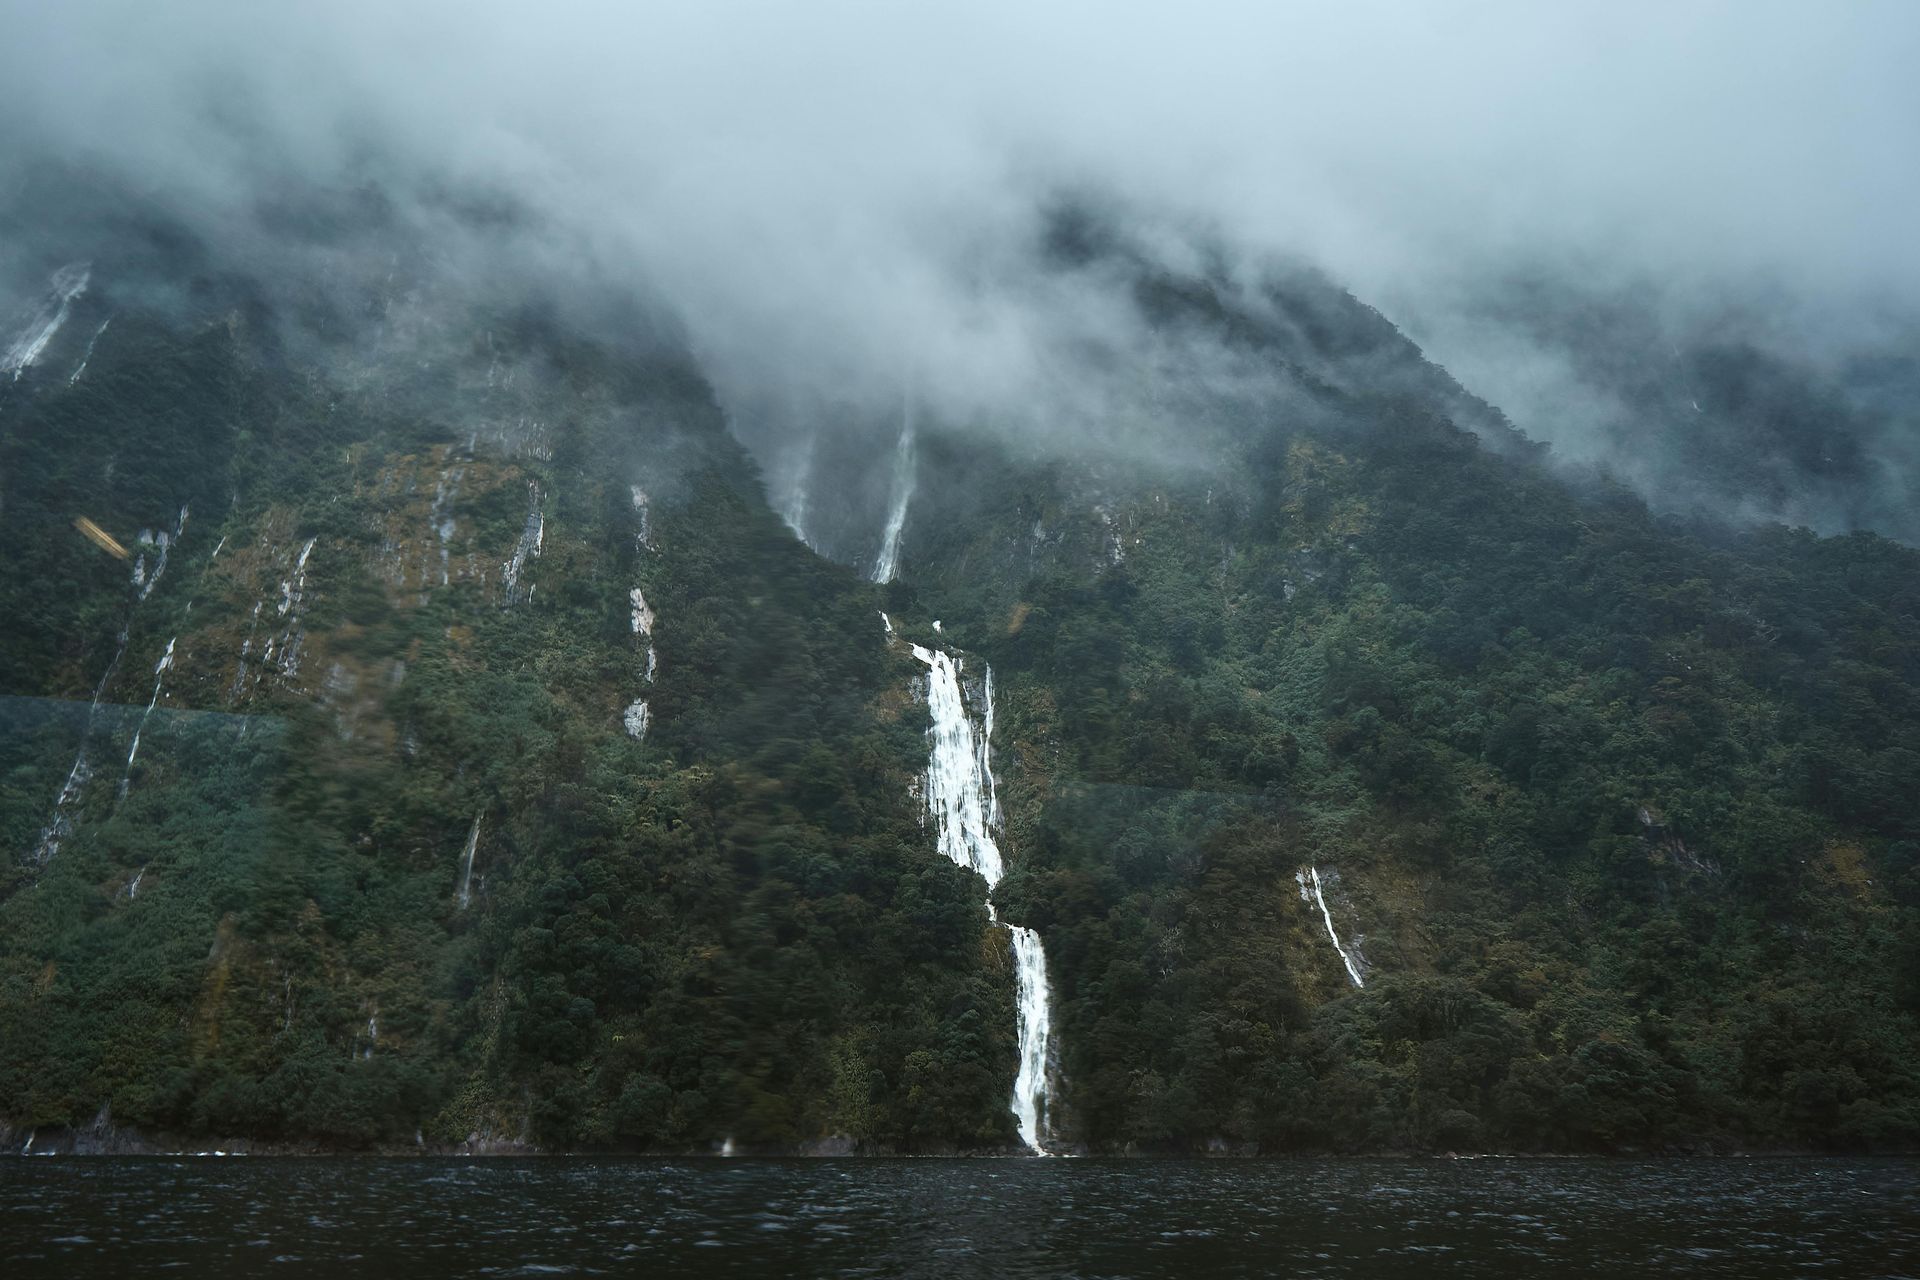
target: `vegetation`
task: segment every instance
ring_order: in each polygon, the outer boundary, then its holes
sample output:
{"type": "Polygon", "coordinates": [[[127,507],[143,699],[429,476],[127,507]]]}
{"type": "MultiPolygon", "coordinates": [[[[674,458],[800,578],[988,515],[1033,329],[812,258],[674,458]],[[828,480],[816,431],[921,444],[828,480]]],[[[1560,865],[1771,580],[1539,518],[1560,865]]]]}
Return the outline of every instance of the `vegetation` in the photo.
{"type": "Polygon", "coordinates": [[[1323,363],[1398,351],[1381,318],[1318,286],[1289,296],[1319,365],[1195,281],[1143,284],[1143,311],[1272,359],[1298,394],[1226,430],[1212,463],[1173,479],[1145,465],[1016,460],[930,426],[921,457],[951,483],[922,487],[904,584],[878,590],[809,552],[781,526],[690,364],[657,340],[600,346],[539,309],[455,308],[391,320],[395,349],[367,349],[326,305],[293,315],[225,280],[167,313],[97,288],[72,320],[75,334],[115,317],[79,380],[50,364],[0,388],[0,710],[0,1116],[22,1127],[90,1124],[355,1147],[516,1139],[556,1148],[792,1147],[838,1135],[877,1151],[1007,1147],[1015,1024],[1005,934],[987,928],[979,884],[935,853],[912,784],[926,756],[914,663],[884,638],[874,610],[994,663],[1009,862],[998,908],[1043,935],[1054,980],[1059,1140],[1101,1150],[1907,1148],[1920,1144],[1920,562],[1889,541],[1661,520],[1606,484],[1570,485],[1509,439],[1459,429],[1461,393],[1428,365],[1358,390],[1323,363]],[[1311,866],[1368,969],[1355,989],[1295,874],[1311,866]],[[76,758],[85,761],[57,853],[35,856],[76,758]],[[84,515],[124,546],[123,561],[72,527],[84,515]],[[647,638],[630,621],[636,586],[658,618],[647,638]],[[635,741],[622,712],[644,697],[651,727],[635,741]]]}

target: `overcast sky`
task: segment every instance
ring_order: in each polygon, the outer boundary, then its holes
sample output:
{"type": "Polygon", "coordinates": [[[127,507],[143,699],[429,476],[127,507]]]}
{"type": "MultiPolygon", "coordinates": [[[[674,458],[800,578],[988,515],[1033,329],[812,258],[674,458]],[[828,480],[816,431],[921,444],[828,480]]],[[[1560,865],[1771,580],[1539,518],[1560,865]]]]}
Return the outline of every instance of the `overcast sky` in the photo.
{"type": "Polygon", "coordinates": [[[1116,192],[1175,223],[1204,225],[1253,250],[1306,255],[1391,314],[1412,317],[1460,279],[1540,258],[1702,284],[1768,280],[1839,305],[1920,299],[1920,5],[1909,0],[1395,3],[945,3],[504,3],[500,0],[221,2],[214,0],[0,0],[0,146],[46,145],[131,165],[155,181],[218,198],[254,179],[264,156],[325,178],[368,142],[425,165],[503,185],[663,286],[721,365],[778,350],[825,365],[930,364],[964,387],[1005,366],[1034,322],[1022,304],[982,295],[976,284],[1042,190],[1066,184],[1116,192]]]}

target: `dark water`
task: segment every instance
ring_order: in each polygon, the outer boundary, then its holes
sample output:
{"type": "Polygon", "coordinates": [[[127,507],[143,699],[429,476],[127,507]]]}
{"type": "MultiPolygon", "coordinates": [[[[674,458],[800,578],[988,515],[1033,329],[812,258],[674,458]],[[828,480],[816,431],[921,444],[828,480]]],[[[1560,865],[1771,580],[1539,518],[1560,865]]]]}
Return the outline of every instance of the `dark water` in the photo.
{"type": "Polygon", "coordinates": [[[8,1277],[118,1275],[170,1268],[190,1274],[397,1275],[679,1274],[729,1276],[1542,1276],[1912,1276],[1920,1274],[1920,1162],[1787,1160],[1174,1162],[1065,1160],[939,1161],[382,1160],[45,1158],[0,1160],[0,1273],[8,1277]]]}

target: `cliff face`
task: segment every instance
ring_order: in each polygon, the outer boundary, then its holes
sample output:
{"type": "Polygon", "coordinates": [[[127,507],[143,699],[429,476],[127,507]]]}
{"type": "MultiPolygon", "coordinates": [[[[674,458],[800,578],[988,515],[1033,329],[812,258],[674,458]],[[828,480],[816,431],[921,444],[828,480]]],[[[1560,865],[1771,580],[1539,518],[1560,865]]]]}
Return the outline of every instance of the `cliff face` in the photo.
{"type": "Polygon", "coordinates": [[[776,473],[766,486],[671,327],[618,309],[555,309],[529,284],[472,289],[457,262],[357,204],[291,278],[164,236],[60,260],[12,333],[0,393],[0,710],[0,1112],[18,1128],[115,1125],[274,1143],[794,1148],[830,1139],[870,1150],[1007,1150],[1034,1124],[1058,1147],[1249,1150],[1913,1145],[1920,1130],[1914,913],[1920,909],[1920,563],[1885,540],[1677,524],[1602,484],[1571,485],[1375,313],[1315,277],[1281,274],[1255,292],[1152,270],[1111,246],[1060,239],[1045,269],[1119,278],[1151,333],[1167,438],[1087,455],[939,418],[815,424],[806,451],[746,434],[776,473]],[[931,653],[959,658],[949,717],[978,735],[986,823],[1006,864],[993,909],[1043,949],[1052,1030],[1043,1090],[1022,1058],[1034,966],[982,912],[983,881],[942,855],[946,817],[925,813],[931,653]],[[1046,1114],[1013,1115],[1016,1077],[1046,1114]],[[893,575],[874,573],[897,515],[893,575]]]}

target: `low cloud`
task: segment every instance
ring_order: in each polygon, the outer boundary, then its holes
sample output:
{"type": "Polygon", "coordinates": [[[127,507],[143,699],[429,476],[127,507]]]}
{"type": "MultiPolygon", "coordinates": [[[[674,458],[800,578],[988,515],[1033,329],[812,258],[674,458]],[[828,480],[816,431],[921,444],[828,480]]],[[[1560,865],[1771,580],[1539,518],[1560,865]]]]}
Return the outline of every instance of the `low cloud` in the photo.
{"type": "MultiPolygon", "coordinates": [[[[922,6],[823,3],[333,3],[321,6],[73,0],[14,11],[0,56],[0,175],[43,152],[105,166],[200,217],[246,219],[278,191],[389,174],[507,194],[532,212],[546,269],[656,293],[677,313],[735,413],[762,421],[843,406],[885,414],[905,384],[956,421],[1072,416],[1062,353],[1134,343],[1139,317],[1097,276],[1037,277],[1031,266],[1038,211],[1064,191],[1096,191],[1137,216],[1136,244],[1178,268],[1199,244],[1232,246],[1229,272],[1279,259],[1317,263],[1572,457],[1606,457],[1611,391],[1487,302],[1490,283],[1539,270],[1606,291],[1653,280],[1666,306],[1698,315],[1772,290],[1811,332],[1830,319],[1920,312],[1920,244],[1909,224],[1920,199],[1920,11],[1905,3],[1359,3],[1336,6],[1095,4],[922,6]]],[[[1088,417],[1121,412],[1096,397],[1080,405],[1088,417]]]]}

